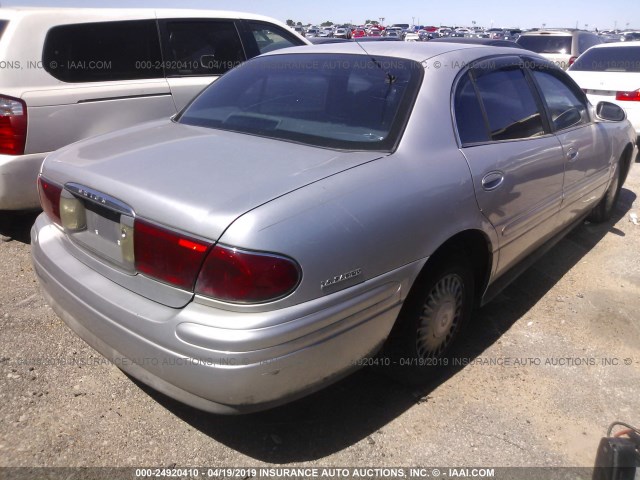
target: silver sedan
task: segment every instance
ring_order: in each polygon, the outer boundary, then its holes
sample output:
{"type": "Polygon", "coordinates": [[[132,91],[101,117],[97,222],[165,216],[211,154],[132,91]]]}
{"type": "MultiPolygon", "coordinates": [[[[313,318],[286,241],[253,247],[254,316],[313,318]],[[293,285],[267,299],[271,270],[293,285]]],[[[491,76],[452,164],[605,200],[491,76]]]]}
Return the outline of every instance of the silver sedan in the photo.
{"type": "Polygon", "coordinates": [[[636,136],[623,111],[613,104],[590,105],[581,89],[562,71],[535,53],[509,48],[440,43],[377,43],[292,48],[253,59],[217,80],[176,117],[85,140],[51,154],[43,164],[38,185],[44,211],[32,229],[33,262],[47,300],[74,332],[130,375],[172,397],[197,408],[224,414],[264,409],[306,395],[366,364],[382,365],[409,383],[423,382],[448,355],[475,308],[487,302],[547,248],[585,218],[604,222],[610,215],[637,151],[636,136]]]}

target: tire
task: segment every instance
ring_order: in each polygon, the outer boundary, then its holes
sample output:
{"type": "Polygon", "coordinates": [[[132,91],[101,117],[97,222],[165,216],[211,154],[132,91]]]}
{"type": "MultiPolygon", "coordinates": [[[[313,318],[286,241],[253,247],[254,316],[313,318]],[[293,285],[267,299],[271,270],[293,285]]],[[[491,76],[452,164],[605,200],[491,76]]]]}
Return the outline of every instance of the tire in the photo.
{"type": "Polygon", "coordinates": [[[597,205],[596,205],[587,218],[587,220],[596,223],[600,223],[608,221],[612,216],[613,212],[618,200],[622,186],[623,181],[624,169],[621,164],[622,159],[616,163],[615,171],[610,184],[603,197],[597,205]]]}
{"type": "Polygon", "coordinates": [[[410,385],[421,385],[431,380],[452,363],[448,355],[470,319],[474,303],[474,273],[465,254],[454,254],[426,266],[425,274],[417,280],[404,304],[384,351],[388,358],[391,366],[389,373],[395,378],[410,385]]]}

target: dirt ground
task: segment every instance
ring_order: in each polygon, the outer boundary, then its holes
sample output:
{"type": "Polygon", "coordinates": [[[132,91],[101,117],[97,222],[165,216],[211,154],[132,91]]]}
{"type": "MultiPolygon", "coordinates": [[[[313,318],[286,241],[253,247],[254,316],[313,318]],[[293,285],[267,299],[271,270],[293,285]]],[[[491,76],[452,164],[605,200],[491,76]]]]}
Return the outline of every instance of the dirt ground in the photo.
{"type": "Polygon", "coordinates": [[[182,405],[131,380],[113,365],[98,361],[101,357],[71,332],[42,299],[30,261],[28,233],[33,217],[2,217],[1,233],[15,238],[0,245],[0,466],[219,466],[310,465],[327,467],[390,466],[592,466],[599,440],[614,419],[640,426],[640,227],[630,221],[630,213],[639,213],[640,165],[635,165],[623,190],[614,221],[604,225],[584,224],[575,230],[490,304],[475,314],[473,324],[459,350],[458,363],[427,388],[417,391],[403,387],[368,368],[317,394],[282,408],[247,416],[223,417],[204,413],[182,405]]]}

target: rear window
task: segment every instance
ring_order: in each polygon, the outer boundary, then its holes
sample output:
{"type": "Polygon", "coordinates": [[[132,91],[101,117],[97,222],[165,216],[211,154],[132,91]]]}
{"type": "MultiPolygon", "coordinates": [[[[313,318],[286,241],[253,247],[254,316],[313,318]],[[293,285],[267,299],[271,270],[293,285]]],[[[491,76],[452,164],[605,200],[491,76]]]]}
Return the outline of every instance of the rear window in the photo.
{"type": "Polygon", "coordinates": [[[6,20],[0,20],[0,40],[8,24],[8,21],[6,20]]]}
{"type": "Polygon", "coordinates": [[[372,58],[364,55],[306,54],[290,54],[256,58],[229,72],[203,92],[181,115],[179,123],[246,133],[272,138],[298,142],[315,146],[351,150],[374,150],[389,151],[394,148],[403,130],[420,84],[424,69],[418,63],[409,60],[386,57],[372,58]]]}
{"type": "Polygon", "coordinates": [[[626,47],[602,48],[593,48],[584,53],[570,68],[571,71],[617,72],[627,72],[640,73],[640,47],[626,47]]]}
{"type": "Polygon", "coordinates": [[[549,35],[524,35],[517,38],[517,43],[526,49],[542,54],[570,54],[572,37],[571,36],[549,35]]]}
{"type": "Polygon", "coordinates": [[[56,78],[65,82],[93,82],[155,78],[164,77],[157,26],[154,20],[106,22],[65,25],[54,27],[47,33],[43,54],[43,64],[46,71],[56,78]]]}

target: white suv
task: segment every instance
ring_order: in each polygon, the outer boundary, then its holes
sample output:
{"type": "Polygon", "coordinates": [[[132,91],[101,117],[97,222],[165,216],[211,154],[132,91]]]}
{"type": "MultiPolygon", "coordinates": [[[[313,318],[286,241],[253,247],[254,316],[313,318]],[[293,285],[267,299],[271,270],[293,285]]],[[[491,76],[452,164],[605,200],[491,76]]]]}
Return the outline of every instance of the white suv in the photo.
{"type": "Polygon", "coordinates": [[[39,208],[36,179],[42,161],[49,152],[84,138],[155,119],[168,117],[179,111],[202,89],[225,72],[249,58],[276,49],[309,42],[274,19],[256,15],[202,10],[1,8],[0,13],[0,210],[22,210],[39,208]]]}

